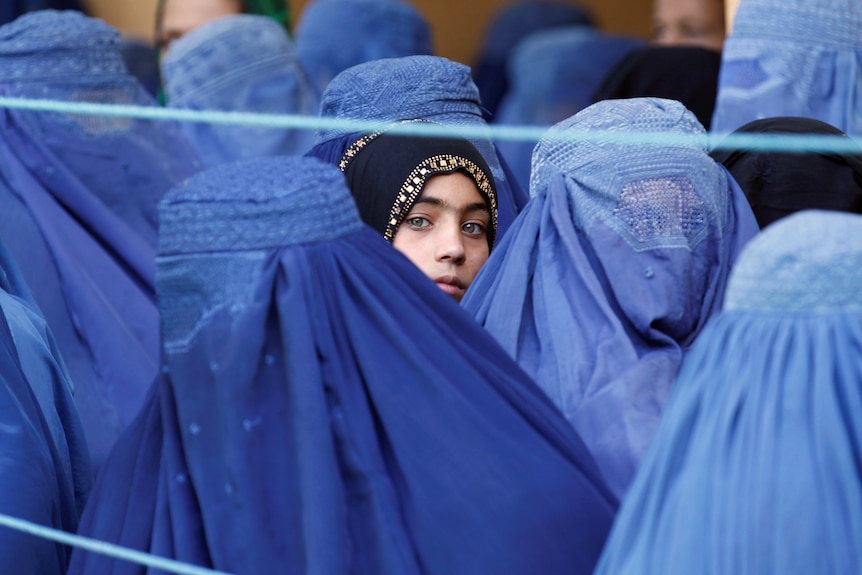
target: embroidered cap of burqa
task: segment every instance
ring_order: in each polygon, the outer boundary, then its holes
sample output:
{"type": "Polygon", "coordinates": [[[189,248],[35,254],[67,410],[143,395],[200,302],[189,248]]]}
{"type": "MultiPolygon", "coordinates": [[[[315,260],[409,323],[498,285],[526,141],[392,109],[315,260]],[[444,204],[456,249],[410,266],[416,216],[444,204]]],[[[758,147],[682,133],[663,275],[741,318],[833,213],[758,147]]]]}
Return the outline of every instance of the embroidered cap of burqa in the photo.
{"type": "MultiPolygon", "coordinates": [[[[317,116],[319,101],[306,79],[293,46],[283,26],[269,17],[253,15],[235,15],[217,19],[196,28],[175,41],[162,62],[162,75],[168,108],[270,114],[291,114],[317,116]]],[[[314,135],[313,130],[265,127],[245,125],[224,125],[201,122],[182,122],[182,128],[206,165],[210,166],[224,162],[265,156],[303,154],[310,148],[314,135]]]]}
{"type": "Polygon", "coordinates": [[[742,575],[855,573],[862,564],[862,423],[858,417],[862,404],[862,216],[822,211],[802,211],[772,224],[745,248],[730,277],[723,309],[708,326],[684,362],[660,428],[621,511],[597,573],[733,573],[742,575]]]}
{"type": "MultiPolygon", "coordinates": [[[[501,162],[493,142],[480,133],[488,126],[483,117],[478,89],[472,79],[469,68],[465,65],[436,56],[413,56],[379,60],[358,65],[344,71],[334,78],[322,97],[320,115],[324,118],[394,122],[419,119],[448,125],[463,126],[480,132],[469,137],[488,164],[496,184],[498,199],[498,238],[502,237],[527,201],[527,196],[501,162]]],[[[363,135],[348,128],[335,126],[319,130],[316,135],[315,147],[307,154],[337,165],[349,145],[363,135]]]]}
{"type": "MultiPolygon", "coordinates": [[[[590,573],[609,529],[615,504],[587,450],[549,401],[482,328],[375,231],[362,224],[340,170],[313,158],[256,159],[217,167],[176,188],[160,206],[159,292],[165,369],[149,407],[105,464],[82,521],[83,534],[233,573],[516,574],[590,573]]],[[[136,573],[121,563],[76,550],[71,573],[136,573]]]]}
{"type": "MultiPolygon", "coordinates": [[[[74,532],[92,482],[89,454],[83,430],[72,397],[73,389],[67,371],[50,332],[15,264],[4,246],[0,242],[0,430],[0,451],[2,458],[0,469],[0,513],[57,529],[74,532]]],[[[69,549],[55,542],[18,531],[4,528],[0,537],[0,570],[4,573],[23,573],[45,575],[63,575],[67,568],[69,549]]]]}
{"type": "Polygon", "coordinates": [[[591,449],[610,486],[621,496],[626,490],[654,432],[683,355],[709,319],[719,308],[730,268],[743,245],[759,231],[745,196],[726,171],[706,154],[706,133],[693,114],[677,101],[647,98],[598,102],[553,128],[538,144],[534,153],[530,203],[483,267],[461,304],[485,326],[560,408],[591,449]],[[649,143],[633,140],[644,132],[677,138],[677,142],[649,143]],[[586,131],[608,131],[609,141],[583,141],[576,136],[586,131]]]}
{"type": "MultiPolygon", "coordinates": [[[[163,193],[194,171],[197,159],[176,124],[80,113],[28,111],[4,108],[0,136],[0,235],[18,264],[55,337],[76,386],[76,399],[95,460],[102,459],[122,429],[134,416],[158,367],[158,319],[155,296],[156,205],[163,193]]],[[[6,97],[55,100],[64,103],[100,103],[154,105],[154,101],[124,67],[118,33],[103,22],[75,12],[42,11],[29,14],[0,28],[0,94],[6,97]]]]}
{"type": "Polygon", "coordinates": [[[723,47],[718,91],[711,129],[718,132],[730,132],[752,121],[768,117],[789,116],[803,116],[823,121],[852,136],[862,136],[862,3],[857,0],[740,0],[731,31],[723,47]]]}

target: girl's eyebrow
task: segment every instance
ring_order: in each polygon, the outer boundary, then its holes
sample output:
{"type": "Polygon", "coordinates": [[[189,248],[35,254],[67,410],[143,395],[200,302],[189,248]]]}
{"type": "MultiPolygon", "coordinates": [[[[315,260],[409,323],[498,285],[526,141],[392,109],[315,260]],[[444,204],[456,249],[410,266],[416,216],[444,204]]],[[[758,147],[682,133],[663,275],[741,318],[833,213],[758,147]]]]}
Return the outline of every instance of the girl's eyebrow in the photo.
{"type": "MultiPolygon", "coordinates": [[[[433,197],[421,197],[414,202],[414,206],[420,204],[427,204],[451,211],[458,211],[459,208],[441,199],[433,197]]],[[[466,205],[462,210],[466,212],[483,211],[490,214],[490,211],[484,202],[476,202],[466,205]]]]}

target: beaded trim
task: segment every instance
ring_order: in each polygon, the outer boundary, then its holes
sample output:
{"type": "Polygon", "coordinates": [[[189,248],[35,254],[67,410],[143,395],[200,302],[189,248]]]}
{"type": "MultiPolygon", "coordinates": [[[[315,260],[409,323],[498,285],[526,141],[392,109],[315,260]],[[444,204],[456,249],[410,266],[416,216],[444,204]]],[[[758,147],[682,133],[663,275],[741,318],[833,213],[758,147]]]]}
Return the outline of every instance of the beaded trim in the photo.
{"type": "Polygon", "coordinates": [[[339,169],[343,172],[345,172],[351,160],[369,143],[393,126],[411,123],[436,123],[429,120],[421,119],[411,119],[396,122],[391,125],[385,130],[380,130],[363,136],[358,139],[349,146],[342,156],[338,164],[339,169]]]}
{"type": "MultiPolygon", "coordinates": [[[[391,242],[397,229],[407,212],[403,208],[412,206],[424,187],[425,182],[431,176],[443,173],[451,173],[461,168],[470,174],[480,190],[490,201],[491,229],[490,247],[494,248],[498,219],[497,199],[488,177],[477,164],[463,157],[451,155],[437,155],[425,160],[411,172],[402,187],[391,210],[383,238],[391,242]]],[[[362,136],[351,144],[343,154],[338,164],[340,171],[345,172],[353,158],[372,141],[387,130],[381,130],[362,136]]],[[[436,123],[425,119],[411,119],[397,122],[393,125],[419,122],[436,123]]]]}
{"type": "Polygon", "coordinates": [[[445,154],[431,157],[423,161],[409,174],[402,187],[391,210],[383,238],[390,242],[394,239],[395,232],[423,189],[426,182],[432,176],[443,173],[450,173],[460,169],[466,170],[470,174],[480,190],[490,201],[491,226],[489,232],[491,236],[489,244],[493,247],[497,228],[497,199],[487,175],[474,162],[459,156],[445,154]]]}

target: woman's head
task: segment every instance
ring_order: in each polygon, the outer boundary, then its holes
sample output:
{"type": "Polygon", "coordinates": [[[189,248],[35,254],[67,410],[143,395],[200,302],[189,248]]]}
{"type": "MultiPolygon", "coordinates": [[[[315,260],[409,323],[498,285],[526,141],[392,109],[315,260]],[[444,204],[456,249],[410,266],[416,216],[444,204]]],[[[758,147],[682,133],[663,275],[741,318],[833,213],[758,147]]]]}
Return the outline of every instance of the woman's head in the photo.
{"type": "Polygon", "coordinates": [[[497,224],[497,204],[495,187],[488,166],[476,148],[467,140],[448,138],[428,138],[384,134],[367,136],[359,139],[348,149],[340,165],[346,176],[363,220],[403,253],[445,292],[459,301],[487,259],[495,239],[497,224]]]}

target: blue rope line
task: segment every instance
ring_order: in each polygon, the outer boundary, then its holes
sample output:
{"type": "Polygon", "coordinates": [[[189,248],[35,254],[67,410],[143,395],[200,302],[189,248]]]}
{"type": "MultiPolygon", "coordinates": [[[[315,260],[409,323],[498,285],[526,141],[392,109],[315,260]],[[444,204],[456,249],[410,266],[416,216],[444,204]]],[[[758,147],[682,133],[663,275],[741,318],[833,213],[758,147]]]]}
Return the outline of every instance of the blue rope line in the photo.
{"type": "Polygon", "coordinates": [[[180,575],[231,575],[224,572],[200,567],[122,547],[114,544],[99,541],[72,534],[6,515],[0,513],[0,525],[38,537],[118,559],[180,575]]]}
{"type": "Polygon", "coordinates": [[[672,134],[659,132],[623,133],[612,131],[560,131],[556,134],[547,127],[498,125],[474,126],[443,125],[431,123],[407,123],[394,126],[388,121],[360,120],[299,115],[282,115],[240,112],[186,110],[157,107],[74,102],[34,99],[0,97],[0,108],[169,121],[206,123],[222,125],[241,125],[272,129],[337,130],[346,133],[368,133],[386,129],[391,132],[407,135],[435,137],[455,137],[515,141],[536,142],[540,139],[559,139],[606,144],[637,145],[684,146],[698,145],[713,149],[743,149],[762,152],[845,154],[860,154],[860,143],[851,137],[832,135],[801,135],[730,133],[711,133],[706,136],[672,134]]]}

